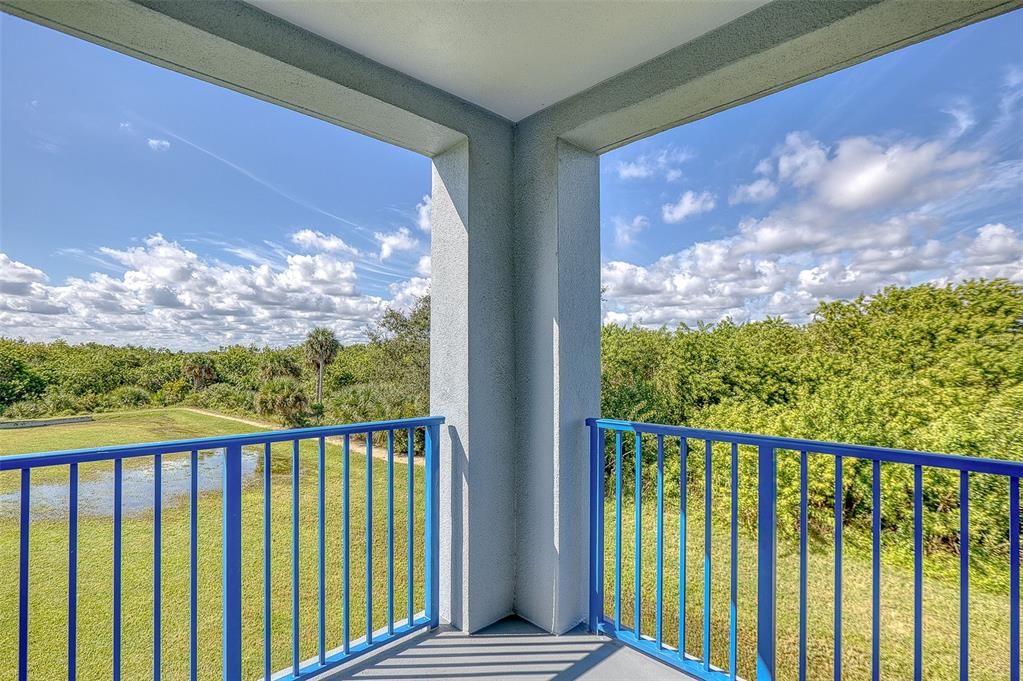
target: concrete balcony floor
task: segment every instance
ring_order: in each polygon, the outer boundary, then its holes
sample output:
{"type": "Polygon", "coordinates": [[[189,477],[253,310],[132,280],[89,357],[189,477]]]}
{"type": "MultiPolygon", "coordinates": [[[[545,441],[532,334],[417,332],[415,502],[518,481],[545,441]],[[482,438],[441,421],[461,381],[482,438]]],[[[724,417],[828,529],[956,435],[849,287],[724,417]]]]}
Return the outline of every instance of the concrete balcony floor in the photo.
{"type": "Polygon", "coordinates": [[[420,679],[428,681],[452,680],[456,681],[491,680],[566,681],[570,680],[609,681],[693,681],[691,677],[606,637],[590,635],[582,628],[561,636],[553,636],[518,618],[510,617],[470,636],[446,627],[404,638],[370,657],[353,661],[352,665],[327,673],[317,681],[340,681],[344,679],[420,679]]]}

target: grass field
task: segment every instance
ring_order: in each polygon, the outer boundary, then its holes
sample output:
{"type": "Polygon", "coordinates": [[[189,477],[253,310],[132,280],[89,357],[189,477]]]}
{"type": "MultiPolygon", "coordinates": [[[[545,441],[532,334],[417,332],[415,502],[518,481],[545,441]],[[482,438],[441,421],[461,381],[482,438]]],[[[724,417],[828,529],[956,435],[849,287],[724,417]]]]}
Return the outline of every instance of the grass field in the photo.
{"type": "MultiPolygon", "coordinates": [[[[98,416],[94,423],[3,432],[3,452],[38,451],[217,435],[257,430],[250,425],[175,409],[98,416]]],[[[67,615],[67,522],[34,520],[30,537],[30,679],[55,679],[66,675],[67,615]]],[[[80,679],[110,679],[112,642],[112,519],[80,518],[79,537],[78,665],[80,679]]],[[[123,679],[152,678],[152,514],[148,512],[123,519],[123,679]]],[[[186,496],[162,510],[162,678],[188,678],[188,508],[186,496]]],[[[291,665],[291,505],[290,444],[272,449],[283,465],[275,464],[272,487],[272,653],[276,670],[291,665]]],[[[221,678],[221,514],[219,493],[204,494],[199,503],[199,678],[221,678]]],[[[262,677],[263,550],[262,487],[259,476],[243,492],[243,677],[262,677]]],[[[300,457],[300,655],[303,660],[317,653],[317,443],[303,442],[300,457]]],[[[326,474],[326,629],[328,648],[341,644],[341,447],[328,443],[326,474]]],[[[18,518],[4,517],[0,519],[0,671],[17,669],[18,518]]],[[[351,631],[354,639],[365,632],[365,510],[366,457],[353,447],[351,478],[351,631]]],[[[386,618],[386,465],[375,459],[373,474],[373,627],[384,626],[386,618]]],[[[406,585],[407,512],[404,505],[408,466],[395,463],[395,578],[397,585],[406,585]]],[[[422,467],[416,475],[415,548],[416,610],[422,610],[423,549],[422,467]]],[[[67,468],[34,470],[33,485],[67,478],[67,468]]],[[[102,476],[113,468],[110,462],[80,465],[81,480],[102,476]]],[[[0,473],[0,493],[18,489],[18,473],[0,473]]],[[[407,612],[404,586],[396,589],[395,611],[407,612]]]]}
{"type": "MultiPolygon", "coordinates": [[[[161,410],[98,416],[96,423],[4,432],[2,453],[151,441],[251,431],[253,426],[181,410],[161,410]]],[[[31,538],[30,673],[35,680],[60,677],[66,643],[67,523],[58,520],[33,522],[31,538]]],[[[79,679],[110,678],[111,638],[111,519],[81,520],[79,564],[79,679]]],[[[152,655],[152,516],[146,513],[124,520],[124,678],[150,677],[152,655]]],[[[163,678],[186,678],[188,642],[187,605],[188,529],[187,498],[163,509],[163,678]]],[[[273,487],[272,558],[273,656],[276,669],[289,665],[291,657],[291,502],[290,447],[275,448],[273,487]]],[[[855,534],[849,533],[843,567],[843,680],[870,679],[871,613],[871,568],[855,534]]],[[[212,492],[200,500],[200,679],[220,677],[220,496],[212,492]]],[[[1008,646],[1008,572],[971,591],[970,678],[982,681],[1007,678],[1008,646]]],[[[244,677],[262,676],[262,488],[257,478],[243,493],[244,677]]],[[[924,580],[924,679],[959,679],[959,594],[957,582],[935,576],[924,580]]],[[[913,574],[894,558],[883,566],[882,679],[912,678],[913,574]]],[[[832,540],[825,536],[812,542],[809,566],[808,679],[832,679],[834,557],[832,540]]],[[[316,448],[310,441],[301,450],[300,594],[301,658],[316,654],[316,607],[316,448]]],[[[341,633],[340,450],[329,444],[327,472],[327,647],[339,645],[341,633]]],[[[778,679],[796,679],[798,642],[798,556],[796,544],[782,543],[778,556],[778,679]]],[[[18,540],[17,518],[0,518],[0,669],[13,669],[16,663],[18,540]]],[[[728,667],[729,539],[726,514],[716,518],[712,537],[711,612],[711,660],[717,666],[728,667]]],[[[687,652],[701,655],[703,578],[703,520],[700,489],[694,488],[690,498],[687,550],[687,652]]],[[[739,537],[738,670],[744,678],[754,678],[757,556],[754,538],[739,537]]],[[[352,631],[355,638],[364,632],[365,536],[365,457],[352,451],[352,631]]],[[[386,552],[385,535],[386,467],[378,460],[374,466],[374,627],[384,625],[386,552]]],[[[665,516],[664,641],[674,647],[678,638],[678,511],[669,506],[665,516]]],[[[654,634],[655,520],[652,503],[643,502],[642,630],[654,634]]],[[[623,516],[622,620],[627,625],[633,621],[633,505],[627,501],[623,516]]],[[[396,582],[404,585],[407,520],[404,503],[407,467],[396,464],[396,582]]],[[[416,607],[422,609],[422,474],[416,474],[416,607]]],[[[614,517],[606,515],[606,612],[612,615],[614,517]]],[[[33,483],[66,479],[66,468],[33,472],[33,483]]],[[[110,463],[82,465],[81,477],[104,475],[110,463]]],[[[0,493],[18,489],[17,474],[1,474],[0,493]]],[[[406,612],[405,589],[397,590],[395,611],[406,612]]],[[[884,549],[895,554],[901,549],[889,540],[884,549]]]]}

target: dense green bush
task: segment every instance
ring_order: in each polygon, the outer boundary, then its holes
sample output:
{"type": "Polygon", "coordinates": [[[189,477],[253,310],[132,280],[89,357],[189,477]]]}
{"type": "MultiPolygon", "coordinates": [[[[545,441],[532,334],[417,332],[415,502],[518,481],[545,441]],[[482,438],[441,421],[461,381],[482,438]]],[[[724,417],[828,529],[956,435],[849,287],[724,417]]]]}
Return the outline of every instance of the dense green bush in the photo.
{"type": "MultiPolygon", "coordinates": [[[[873,296],[818,305],[810,324],[800,327],[779,320],[654,331],[609,326],[603,329],[602,416],[708,428],[1023,461],[1023,288],[1004,281],[975,281],[952,285],[887,289],[873,296]]],[[[989,476],[973,476],[971,483],[971,539],[977,551],[1004,550],[1008,535],[1006,482],[989,476]]],[[[958,550],[958,474],[925,468],[925,540],[930,548],[958,550]]],[[[911,466],[882,466],[884,530],[911,542],[913,481],[911,466]]],[[[868,527],[871,520],[871,462],[846,459],[843,471],[843,509],[846,524],[868,527]]],[[[833,521],[835,459],[828,456],[810,456],[810,520],[818,532],[829,532],[833,521]]],[[[798,452],[779,455],[778,494],[780,533],[797,530],[799,501],[798,452]]],[[[729,447],[717,446],[712,467],[716,499],[727,499],[730,486],[729,447]]],[[[756,454],[743,448],[740,470],[740,497],[756,498],[756,454]]],[[[665,477],[671,493],[678,495],[678,444],[669,442],[665,477]]],[[[693,441],[689,464],[690,480],[699,485],[703,475],[703,443],[693,441]]],[[[746,504],[740,518],[751,530],[756,524],[755,506],[746,504]]],[[[655,466],[656,444],[644,442],[644,467],[655,466]]],[[[632,438],[623,441],[626,461],[634,461],[632,438]]],[[[632,481],[632,466],[623,467],[623,476],[632,481]]],[[[655,479],[652,471],[646,472],[644,482],[655,479]]]]}
{"type": "Polygon", "coordinates": [[[309,401],[299,382],[290,378],[273,378],[262,385],[255,396],[254,404],[256,412],[263,416],[277,420],[287,426],[297,427],[305,425],[308,415],[309,401]]]}
{"type": "Polygon", "coordinates": [[[34,398],[41,394],[45,387],[45,381],[19,356],[10,349],[0,346],[0,413],[7,407],[16,402],[34,398]]]}
{"type": "Polygon", "coordinates": [[[216,383],[196,392],[189,393],[184,399],[184,404],[208,410],[239,413],[254,413],[255,409],[255,391],[240,388],[224,383],[216,383]]]}

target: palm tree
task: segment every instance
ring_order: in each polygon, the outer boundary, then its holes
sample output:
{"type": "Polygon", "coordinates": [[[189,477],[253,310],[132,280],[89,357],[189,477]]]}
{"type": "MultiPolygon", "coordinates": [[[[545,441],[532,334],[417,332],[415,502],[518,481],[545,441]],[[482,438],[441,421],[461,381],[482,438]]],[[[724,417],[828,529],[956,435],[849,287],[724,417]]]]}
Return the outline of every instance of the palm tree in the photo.
{"type": "Polygon", "coordinates": [[[198,391],[208,384],[213,382],[216,377],[216,372],[212,361],[208,356],[196,354],[186,357],[182,366],[182,370],[185,377],[191,380],[193,385],[193,390],[198,391]]]}
{"type": "Polygon", "coordinates": [[[316,392],[316,403],[322,403],[323,372],[325,368],[335,357],[341,346],[333,332],[325,327],[319,327],[312,329],[308,334],[304,346],[306,361],[317,370],[316,392]]]}

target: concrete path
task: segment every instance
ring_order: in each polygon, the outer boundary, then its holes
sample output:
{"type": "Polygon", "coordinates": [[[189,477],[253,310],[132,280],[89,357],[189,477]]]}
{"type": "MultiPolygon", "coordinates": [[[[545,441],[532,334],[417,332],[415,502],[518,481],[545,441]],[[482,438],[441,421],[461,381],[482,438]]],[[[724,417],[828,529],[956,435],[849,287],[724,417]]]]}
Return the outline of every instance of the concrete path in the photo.
{"type": "MultiPolygon", "coordinates": [[[[244,417],[234,416],[192,407],[173,407],[186,411],[210,417],[225,419],[253,426],[261,430],[277,430],[282,429],[280,425],[244,417]]],[[[350,437],[350,450],[365,453],[365,437],[354,436],[350,437]]],[[[387,456],[387,451],[385,447],[375,446],[373,452],[374,458],[386,460],[387,456]]],[[[343,445],[343,437],[329,437],[325,439],[329,444],[343,445]]],[[[395,454],[395,462],[403,464],[407,462],[406,456],[395,454]]],[[[413,464],[421,466],[424,462],[422,456],[417,455],[413,460],[413,464]]]]}

